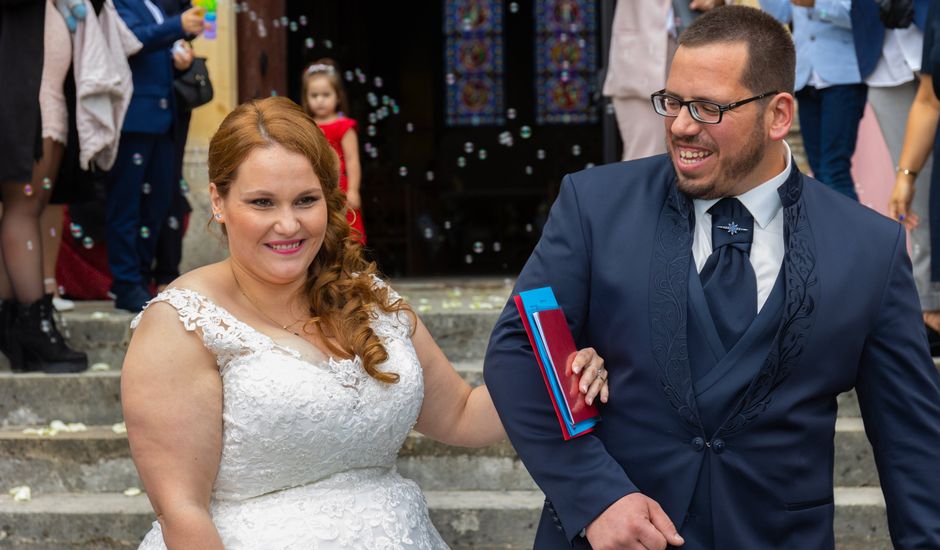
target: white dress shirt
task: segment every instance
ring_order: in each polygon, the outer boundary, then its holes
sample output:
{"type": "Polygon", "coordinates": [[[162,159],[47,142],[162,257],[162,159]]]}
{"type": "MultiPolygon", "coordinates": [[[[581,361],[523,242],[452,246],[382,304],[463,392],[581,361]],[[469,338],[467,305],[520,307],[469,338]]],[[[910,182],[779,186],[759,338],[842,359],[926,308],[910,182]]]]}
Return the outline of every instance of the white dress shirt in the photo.
{"type": "Polygon", "coordinates": [[[916,79],[916,72],[920,71],[923,45],[923,32],[912,24],[909,28],[886,30],[882,54],[876,67],[866,80],[867,85],[875,87],[894,87],[916,79]]]}
{"type": "MultiPolygon", "coordinates": [[[[782,204],[777,189],[787,181],[791,171],[792,159],[789,146],[785,142],[787,162],[784,170],[778,175],[743,194],[736,197],[751,214],[754,219],[752,242],[749,258],[757,279],[757,308],[759,312],[770,295],[781,267],[785,252],[782,209],[782,204]]],[[[697,272],[701,271],[712,252],[712,216],[706,211],[721,199],[706,200],[694,199],[695,221],[692,250],[697,272]]]]}

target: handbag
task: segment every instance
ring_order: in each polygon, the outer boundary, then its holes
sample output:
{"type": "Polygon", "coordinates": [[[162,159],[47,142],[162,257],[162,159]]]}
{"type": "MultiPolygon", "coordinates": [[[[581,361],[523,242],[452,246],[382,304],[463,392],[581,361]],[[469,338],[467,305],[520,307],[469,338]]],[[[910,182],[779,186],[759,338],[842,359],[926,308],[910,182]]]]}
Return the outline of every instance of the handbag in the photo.
{"type": "Polygon", "coordinates": [[[906,28],[910,26],[913,20],[914,14],[913,0],[876,0],[880,10],[880,18],[885,27],[889,29],[902,28],[906,28]]]}
{"type": "Polygon", "coordinates": [[[189,68],[182,74],[174,80],[173,84],[178,102],[179,111],[188,112],[211,101],[213,97],[213,88],[209,75],[205,57],[195,57],[189,68]]]}

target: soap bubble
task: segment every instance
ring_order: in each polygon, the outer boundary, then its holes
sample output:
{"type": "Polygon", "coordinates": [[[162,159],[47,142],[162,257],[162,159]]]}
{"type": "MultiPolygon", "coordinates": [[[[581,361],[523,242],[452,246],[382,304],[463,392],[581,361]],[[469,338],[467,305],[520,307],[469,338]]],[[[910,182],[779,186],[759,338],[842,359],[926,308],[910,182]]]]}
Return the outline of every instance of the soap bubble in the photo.
{"type": "Polygon", "coordinates": [[[581,148],[579,144],[574,144],[573,146],[572,144],[571,152],[573,156],[580,156],[581,152],[581,148]]]}
{"type": "Polygon", "coordinates": [[[143,164],[143,156],[139,153],[134,153],[132,156],[132,160],[133,164],[139,166],[143,164]]]}
{"type": "Polygon", "coordinates": [[[468,154],[473,152],[474,148],[474,144],[471,142],[466,142],[464,145],[464,151],[468,154]]]}
{"type": "MultiPolygon", "coordinates": [[[[351,82],[354,78],[353,72],[349,70],[348,70],[344,72],[345,80],[351,82]]],[[[311,44],[313,39],[309,39],[311,44]]]]}
{"type": "Polygon", "coordinates": [[[478,241],[474,243],[472,248],[474,253],[479,254],[483,253],[484,251],[484,246],[482,242],[478,241]]]}
{"type": "Polygon", "coordinates": [[[509,108],[507,111],[507,117],[511,120],[515,119],[517,116],[517,112],[515,108],[509,108]]]}
{"type": "Polygon", "coordinates": [[[289,18],[285,15],[286,16],[281,16],[280,21],[283,26],[287,26],[289,22],[289,18]]]}
{"type": "Polygon", "coordinates": [[[152,185],[148,182],[143,182],[141,190],[143,194],[150,194],[152,190],[152,185]]]}
{"type": "Polygon", "coordinates": [[[399,169],[399,175],[402,177],[406,177],[408,174],[408,170],[406,166],[401,166],[399,169]]]}
{"type": "Polygon", "coordinates": [[[546,157],[546,153],[544,149],[538,149],[536,155],[539,160],[544,160],[546,157]]]}
{"type": "Polygon", "coordinates": [[[533,169],[531,165],[526,165],[525,167],[525,171],[526,175],[532,175],[533,173],[533,169]]]}
{"type": "Polygon", "coordinates": [[[298,25],[297,23],[292,21],[292,22],[289,23],[289,28],[291,32],[296,32],[298,29],[298,25]]]}
{"type": "Polygon", "coordinates": [[[529,223],[525,225],[525,231],[530,233],[533,231],[533,227],[531,223],[529,223]]]}
{"type": "Polygon", "coordinates": [[[367,127],[367,133],[368,135],[373,137],[376,135],[377,131],[375,126],[374,125],[370,125],[368,126],[367,127]]]}
{"type": "Polygon", "coordinates": [[[466,165],[466,158],[462,156],[458,156],[457,159],[457,166],[461,168],[465,167],[466,165]]]}
{"type": "Polygon", "coordinates": [[[456,76],[452,73],[447,73],[446,77],[446,81],[448,85],[454,85],[456,82],[456,76]]]}
{"type": "Polygon", "coordinates": [[[473,262],[473,257],[469,254],[467,254],[464,259],[465,263],[468,264],[472,264],[473,262]]]}
{"type": "Polygon", "coordinates": [[[514,14],[519,12],[519,6],[518,2],[511,2],[509,5],[509,11],[514,14]]]}
{"type": "Polygon", "coordinates": [[[408,133],[412,133],[414,131],[414,127],[413,123],[409,122],[406,125],[406,130],[408,133]]]}
{"type": "Polygon", "coordinates": [[[146,226],[141,226],[140,230],[140,234],[141,238],[145,239],[149,238],[151,234],[150,229],[146,226]]]}
{"type": "Polygon", "coordinates": [[[48,177],[43,177],[42,182],[42,189],[47,191],[51,189],[52,187],[52,182],[50,178],[48,177]]]}
{"type": "MultiPolygon", "coordinates": [[[[315,45],[314,39],[309,37],[305,39],[305,47],[309,49],[313,49],[315,45]]],[[[347,71],[347,74],[350,75],[352,74],[347,71]]],[[[349,80],[349,78],[346,79],[349,80]]]]}
{"type": "Polygon", "coordinates": [[[498,252],[497,253],[501,251],[501,243],[497,241],[492,244],[492,248],[494,252],[498,252]]]}
{"type": "Polygon", "coordinates": [[[87,236],[82,240],[82,244],[85,249],[91,249],[94,245],[94,240],[89,236],[87,236]]]}
{"type": "Polygon", "coordinates": [[[333,45],[332,41],[328,39],[324,41],[324,46],[328,49],[332,49],[333,45]]]}
{"type": "Polygon", "coordinates": [[[383,84],[383,79],[380,77],[375,77],[373,81],[375,87],[378,88],[382,88],[383,84]]]}
{"type": "Polygon", "coordinates": [[[487,153],[486,149],[481,148],[478,152],[478,158],[481,160],[486,160],[487,156],[488,156],[487,153]]]}
{"type": "Polygon", "coordinates": [[[74,239],[80,239],[83,234],[83,230],[82,226],[74,222],[70,223],[70,232],[74,239]]]}
{"type": "Polygon", "coordinates": [[[306,15],[300,15],[298,19],[299,23],[301,26],[305,26],[308,24],[308,20],[306,15]]]}
{"type": "Polygon", "coordinates": [[[27,197],[31,197],[34,193],[33,186],[32,188],[31,184],[27,183],[26,185],[25,183],[23,190],[24,193],[27,197]]]}
{"type": "Polygon", "coordinates": [[[424,227],[423,234],[425,239],[429,240],[433,238],[433,231],[430,227],[426,227],[425,229],[424,227]]]}
{"type": "Polygon", "coordinates": [[[525,125],[520,128],[519,133],[520,137],[524,139],[526,139],[530,138],[532,134],[532,130],[529,126],[525,125]]]}
{"type": "Polygon", "coordinates": [[[170,229],[175,231],[175,230],[179,229],[180,226],[179,221],[175,216],[169,216],[167,220],[167,225],[170,229]]]}
{"type": "Polygon", "coordinates": [[[431,181],[433,181],[435,176],[433,171],[427,171],[426,174],[426,180],[430,182],[431,181]]]}

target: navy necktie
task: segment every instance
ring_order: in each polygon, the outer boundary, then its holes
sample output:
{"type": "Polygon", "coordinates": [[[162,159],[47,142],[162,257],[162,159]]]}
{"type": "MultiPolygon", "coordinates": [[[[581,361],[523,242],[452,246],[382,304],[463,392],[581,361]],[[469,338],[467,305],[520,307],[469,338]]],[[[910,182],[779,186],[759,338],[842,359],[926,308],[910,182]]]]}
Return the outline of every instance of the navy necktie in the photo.
{"type": "Polygon", "coordinates": [[[699,274],[710,313],[726,350],[730,350],[750,326],[757,313],[757,290],[756,277],[749,259],[753,235],[753,217],[736,198],[724,198],[708,210],[712,217],[712,252],[699,274]]]}

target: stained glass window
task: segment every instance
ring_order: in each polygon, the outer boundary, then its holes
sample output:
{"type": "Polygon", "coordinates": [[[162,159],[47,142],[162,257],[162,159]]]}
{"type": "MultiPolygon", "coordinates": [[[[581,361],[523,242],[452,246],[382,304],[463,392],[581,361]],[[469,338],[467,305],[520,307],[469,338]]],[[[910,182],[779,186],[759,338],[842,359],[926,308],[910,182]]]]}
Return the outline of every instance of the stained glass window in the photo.
{"type": "Polygon", "coordinates": [[[503,53],[503,2],[496,0],[445,0],[444,33],[445,37],[446,99],[447,125],[454,126],[504,124],[503,91],[504,66],[503,53]]]}
{"type": "Polygon", "coordinates": [[[596,67],[596,13],[594,0],[535,0],[536,40],[536,121],[540,124],[572,124],[596,122],[597,114],[591,103],[591,96],[595,93],[596,67]]]}

